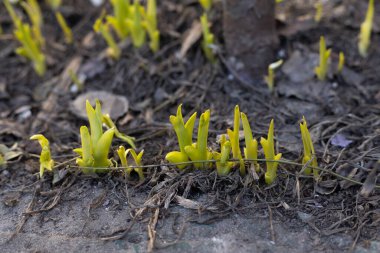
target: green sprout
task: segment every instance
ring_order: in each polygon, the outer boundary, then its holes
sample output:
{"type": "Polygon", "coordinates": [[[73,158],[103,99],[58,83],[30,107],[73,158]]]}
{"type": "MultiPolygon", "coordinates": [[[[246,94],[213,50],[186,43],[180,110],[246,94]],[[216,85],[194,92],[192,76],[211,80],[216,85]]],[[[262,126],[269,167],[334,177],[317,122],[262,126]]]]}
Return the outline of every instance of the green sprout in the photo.
{"type": "Polygon", "coordinates": [[[137,48],[139,48],[145,43],[146,37],[146,33],[143,26],[143,16],[145,15],[145,11],[144,7],[140,5],[139,1],[135,0],[133,6],[131,6],[130,11],[130,18],[126,20],[126,23],[131,35],[133,45],[137,48]]]}
{"type": "Polygon", "coordinates": [[[281,159],[282,155],[281,153],[275,155],[274,144],[274,120],[272,119],[269,127],[267,139],[266,139],[262,137],[260,141],[261,145],[263,148],[266,161],[266,166],[265,181],[268,185],[273,183],[277,176],[277,172],[278,162],[281,159]]]}
{"type": "Polygon", "coordinates": [[[37,140],[42,148],[40,156],[40,178],[42,178],[44,173],[45,169],[49,171],[53,171],[54,163],[54,161],[51,157],[50,147],[49,142],[47,138],[41,134],[37,134],[30,137],[30,140],[37,140]]]}
{"type": "Polygon", "coordinates": [[[143,181],[145,177],[144,176],[143,171],[141,167],[137,167],[131,168],[128,164],[127,156],[129,152],[131,154],[134,161],[134,165],[137,166],[142,166],[142,162],[141,162],[144,151],[142,150],[138,155],[134,149],[129,149],[125,150],[124,146],[120,146],[118,150],[117,151],[119,157],[122,165],[125,169],[125,171],[128,177],[130,177],[131,172],[134,171],[138,174],[140,182],[141,181],[143,181]]]}
{"type": "Polygon", "coordinates": [[[129,18],[130,14],[130,1],[128,0],[111,0],[111,3],[113,8],[113,12],[114,16],[108,15],[106,18],[107,22],[113,27],[120,39],[124,39],[128,37],[129,33],[128,31],[128,27],[126,21],[129,18]]]}
{"type": "Polygon", "coordinates": [[[134,149],[136,148],[134,142],[135,138],[122,133],[118,130],[115,124],[112,120],[108,114],[103,114],[102,120],[105,125],[110,129],[114,129],[115,133],[115,136],[121,140],[127,143],[134,149]]]}
{"type": "Polygon", "coordinates": [[[270,91],[273,92],[275,79],[275,70],[280,67],[283,63],[283,60],[280,60],[273,63],[268,66],[268,76],[266,76],[264,77],[265,81],[267,84],[270,91]]]}
{"type": "Polygon", "coordinates": [[[34,37],[42,47],[45,45],[45,41],[41,31],[41,29],[43,21],[41,11],[39,6],[37,0],[27,0],[22,2],[21,1],[21,5],[24,9],[28,15],[29,18],[32,24],[32,30],[34,37]]]}
{"type": "Polygon", "coordinates": [[[157,52],[159,50],[160,44],[160,33],[157,27],[157,7],[156,0],[148,0],[147,4],[145,21],[143,22],[145,29],[146,29],[149,36],[150,40],[149,46],[153,52],[157,52]]]}
{"type": "Polygon", "coordinates": [[[321,20],[323,15],[323,5],[322,0],[320,0],[314,5],[316,12],[314,18],[314,19],[318,24],[321,20]]]}
{"type": "Polygon", "coordinates": [[[67,44],[71,44],[73,41],[73,35],[71,30],[62,14],[59,12],[55,12],[55,15],[59,25],[64,33],[65,41],[67,44]]]}
{"type": "Polygon", "coordinates": [[[221,152],[213,152],[213,159],[216,160],[217,173],[221,176],[229,174],[234,165],[234,162],[230,162],[228,161],[230,156],[231,150],[231,144],[230,142],[226,140],[226,135],[223,134],[220,140],[221,152]]]}
{"type": "Polygon", "coordinates": [[[317,76],[320,81],[324,81],[326,79],[328,68],[328,61],[331,53],[331,49],[327,50],[325,40],[323,36],[321,36],[320,39],[320,47],[319,51],[320,57],[319,64],[320,65],[315,68],[315,72],[317,76]]]}
{"type": "Polygon", "coordinates": [[[246,173],[244,162],[242,158],[239,141],[240,121],[240,112],[239,107],[240,106],[236,105],[234,111],[234,126],[233,131],[229,129],[227,129],[227,133],[229,137],[231,144],[233,156],[233,158],[239,160],[240,168],[240,173],[243,177],[246,173]]]}
{"type": "Polygon", "coordinates": [[[31,61],[32,61],[33,67],[37,74],[41,76],[45,74],[46,68],[45,57],[41,49],[41,44],[38,42],[41,40],[35,37],[35,32],[32,32],[32,29],[29,24],[25,23],[25,25],[20,18],[16,14],[12,6],[8,0],[4,0],[4,4],[7,10],[11,17],[15,27],[14,34],[17,40],[20,42],[21,46],[15,50],[17,54],[26,58],[31,61]]]}
{"type": "Polygon", "coordinates": [[[110,31],[108,24],[103,23],[102,18],[98,18],[95,23],[93,27],[94,31],[101,34],[102,36],[105,40],[108,46],[107,53],[110,56],[115,59],[119,59],[121,54],[121,51],[119,47],[113,37],[110,31]]]}
{"type": "Polygon", "coordinates": [[[345,56],[343,52],[340,52],[339,55],[339,60],[338,69],[338,73],[341,73],[343,70],[345,63],[345,56]]]}
{"type": "Polygon", "coordinates": [[[74,149],[74,153],[75,152],[80,155],[80,158],[77,158],[76,162],[79,166],[84,168],[83,173],[89,173],[93,172],[98,173],[107,172],[107,167],[112,166],[112,163],[108,156],[109,151],[115,131],[113,128],[109,129],[103,133],[102,122],[102,115],[100,102],[97,99],[96,103],[95,110],[87,99],[86,104],[86,109],[88,118],[90,125],[91,134],[86,126],[82,126],[80,129],[81,141],[81,148],[74,149]]]}
{"type": "MultiPolygon", "coordinates": [[[[191,161],[203,161],[212,159],[212,153],[208,150],[207,146],[208,134],[210,119],[210,110],[206,110],[200,117],[198,131],[197,142],[192,144],[192,145],[185,146],[185,151],[191,161]]],[[[207,168],[208,164],[201,163],[197,163],[193,165],[196,168],[207,168]]]]}
{"type": "MultiPolygon", "coordinates": [[[[193,131],[197,114],[196,112],[190,117],[186,123],[184,123],[182,112],[182,104],[178,106],[178,107],[176,116],[172,115],[170,117],[170,121],[172,125],[177,136],[178,141],[179,145],[180,151],[172,151],[166,155],[165,159],[171,163],[178,163],[190,161],[185,151],[185,147],[192,145],[192,141],[193,131]]],[[[186,165],[177,165],[178,169],[182,169],[186,167],[186,165]]]]}
{"type": "Polygon", "coordinates": [[[370,45],[371,39],[371,33],[373,25],[374,13],[375,8],[374,7],[374,0],[369,0],[368,7],[365,20],[364,21],[361,25],[358,44],[359,52],[362,57],[367,57],[368,55],[368,49],[370,45]]]}
{"type": "Polygon", "coordinates": [[[241,113],[242,125],[243,125],[245,141],[246,146],[244,149],[244,153],[245,159],[254,161],[250,163],[254,166],[256,172],[259,172],[260,168],[258,162],[256,161],[258,156],[258,143],[256,139],[254,139],[252,133],[250,125],[247,117],[245,113],[241,113]]]}
{"type": "MultiPolygon", "coordinates": [[[[303,155],[302,164],[306,165],[307,164],[313,167],[318,167],[318,165],[316,157],[312,140],[308,129],[307,124],[305,117],[303,117],[303,119],[301,123],[300,122],[300,127],[302,139],[304,150],[303,155]]],[[[306,168],[304,171],[306,175],[310,175],[311,173],[311,168],[306,168]]],[[[318,178],[318,170],[314,169],[313,168],[313,173],[315,178],[318,178]]]]}
{"type": "Polygon", "coordinates": [[[206,13],[204,13],[201,17],[201,23],[203,36],[202,47],[204,53],[207,59],[211,62],[215,62],[215,58],[214,54],[212,50],[212,46],[214,43],[214,35],[210,32],[208,18],[206,13]]]}
{"type": "Polygon", "coordinates": [[[199,2],[204,10],[207,11],[209,11],[211,8],[212,4],[212,0],[199,0],[199,2]]]}

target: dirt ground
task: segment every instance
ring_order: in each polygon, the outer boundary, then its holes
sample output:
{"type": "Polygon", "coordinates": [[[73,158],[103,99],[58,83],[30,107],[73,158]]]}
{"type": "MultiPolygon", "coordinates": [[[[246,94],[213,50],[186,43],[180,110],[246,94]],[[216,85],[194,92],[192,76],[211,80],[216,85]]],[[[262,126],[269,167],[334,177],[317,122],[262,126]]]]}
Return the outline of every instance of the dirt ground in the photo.
{"type": "MultiPolygon", "coordinates": [[[[104,57],[105,41],[92,32],[92,25],[103,9],[90,6],[86,1],[64,1],[62,12],[73,29],[76,44],[67,47],[49,8],[42,4],[45,21],[44,30],[47,41],[48,70],[43,79],[37,76],[29,63],[13,53],[19,43],[12,39],[12,23],[4,8],[0,4],[0,24],[4,32],[0,37],[0,143],[10,147],[16,143],[15,158],[0,168],[0,252],[146,252],[152,248],[156,252],[380,252],[380,197],[377,162],[380,158],[380,47],[380,11],[377,7],[369,58],[362,59],[357,50],[358,32],[367,8],[366,1],[344,0],[327,1],[321,23],[314,22],[314,1],[300,0],[278,4],[277,21],[280,43],[277,55],[286,61],[277,73],[275,92],[271,94],[264,83],[249,85],[240,81],[223,47],[221,3],[216,3],[211,13],[212,30],[218,39],[217,62],[214,66],[205,59],[198,40],[181,56],[180,49],[202,11],[197,2],[192,0],[181,1],[159,0],[159,28],[162,34],[160,51],[154,56],[147,47],[137,50],[128,42],[122,44],[122,58],[116,62],[104,57]],[[193,170],[181,171],[165,164],[164,155],[177,148],[177,141],[168,119],[182,102],[185,116],[211,108],[209,146],[217,150],[216,137],[233,126],[233,109],[236,104],[248,115],[256,139],[266,135],[270,119],[275,119],[276,147],[288,161],[301,161],[302,147],[299,124],[303,114],[308,121],[319,164],[323,169],[321,182],[315,183],[312,178],[297,175],[301,167],[291,164],[280,164],[278,181],[270,186],[250,176],[242,178],[237,171],[226,177],[220,177],[212,170],[193,170]],[[145,170],[146,180],[142,183],[126,179],[117,171],[104,175],[82,175],[75,167],[75,154],[71,151],[80,145],[79,127],[87,123],[72,103],[79,96],[94,91],[104,91],[127,98],[128,112],[113,111],[117,116],[117,124],[122,132],[135,137],[138,150],[144,149],[143,164],[153,165],[145,170]],[[28,139],[34,133],[42,133],[50,140],[53,156],[60,168],[59,180],[52,184],[52,174],[38,180],[40,146],[28,139]],[[317,81],[313,72],[318,60],[319,37],[325,35],[328,47],[332,49],[331,71],[326,82],[317,81]],[[85,77],[84,90],[74,91],[68,70],[75,70],[78,76],[85,77]],[[336,74],[338,53],[345,52],[346,64],[342,74],[336,74]]],[[[116,149],[122,142],[115,140],[112,149],[115,158],[116,149]]]]}

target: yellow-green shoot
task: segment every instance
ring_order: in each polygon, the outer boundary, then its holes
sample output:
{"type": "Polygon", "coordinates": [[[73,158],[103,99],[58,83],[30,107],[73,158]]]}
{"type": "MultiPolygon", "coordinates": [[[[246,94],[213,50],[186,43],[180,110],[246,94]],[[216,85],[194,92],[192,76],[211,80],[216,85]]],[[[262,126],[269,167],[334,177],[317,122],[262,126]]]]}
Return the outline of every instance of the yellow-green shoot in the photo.
{"type": "Polygon", "coordinates": [[[240,121],[240,112],[239,107],[240,106],[236,105],[234,111],[234,126],[233,130],[227,129],[227,133],[229,137],[231,144],[233,156],[233,158],[239,160],[239,165],[240,173],[243,177],[246,173],[244,162],[242,158],[239,141],[240,121]]]}
{"type": "Polygon", "coordinates": [[[279,68],[283,63],[283,60],[280,60],[273,63],[268,66],[268,75],[264,77],[265,81],[267,84],[270,91],[273,92],[275,79],[275,70],[279,68]]]}
{"type": "Polygon", "coordinates": [[[244,153],[245,159],[249,160],[253,160],[249,163],[253,164],[255,171],[258,172],[260,171],[259,165],[257,161],[258,153],[258,143],[256,139],[254,139],[252,133],[250,125],[247,117],[246,114],[242,113],[241,112],[241,116],[244,133],[246,147],[244,149],[244,153]]]}
{"type": "Polygon", "coordinates": [[[314,20],[319,23],[321,21],[323,14],[323,5],[322,0],[320,0],[314,5],[315,9],[315,13],[314,20]]]}
{"type": "Polygon", "coordinates": [[[129,31],[131,35],[133,45],[137,48],[139,48],[145,43],[146,37],[146,31],[144,30],[143,23],[143,16],[145,15],[145,11],[144,7],[140,5],[139,1],[135,0],[133,5],[130,8],[130,18],[126,20],[126,23],[129,31]]]}
{"type": "Polygon", "coordinates": [[[108,171],[108,167],[112,166],[112,162],[108,157],[109,150],[111,145],[115,130],[112,128],[103,133],[102,123],[102,119],[103,115],[101,111],[101,106],[99,101],[97,99],[95,108],[93,108],[88,100],[86,102],[86,108],[88,119],[90,124],[90,128],[91,134],[86,126],[83,126],[80,128],[81,144],[82,147],[74,150],[74,151],[81,156],[76,160],[77,165],[83,168],[83,173],[93,173],[91,172],[100,173],[108,171]]]}
{"type": "MultiPolygon", "coordinates": [[[[189,160],[188,156],[185,151],[185,147],[192,145],[192,139],[194,127],[197,115],[196,112],[192,114],[186,123],[184,122],[182,114],[182,104],[178,106],[176,116],[171,115],[169,119],[173,127],[176,134],[179,145],[180,151],[174,151],[170,152],[166,155],[165,159],[171,163],[179,163],[188,162],[189,160]]],[[[184,169],[187,165],[176,165],[180,169],[184,169]]]]}
{"type": "Polygon", "coordinates": [[[374,0],[369,0],[368,7],[365,20],[364,21],[361,25],[358,44],[359,52],[362,57],[367,57],[368,55],[368,50],[370,45],[371,39],[371,34],[373,25],[374,13],[375,7],[374,0]]]}
{"type": "MultiPolygon", "coordinates": [[[[208,149],[207,144],[208,138],[208,134],[210,119],[210,110],[206,110],[200,117],[198,131],[197,142],[192,144],[192,145],[185,146],[185,151],[191,161],[204,161],[212,159],[212,154],[208,149]]],[[[209,167],[209,163],[195,163],[194,166],[196,168],[200,168],[204,169],[208,167],[209,167]]]]}
{"type": "Polygon", "coordinates": [[[340,52],[339,55],[338,71],[338,73],[341,73],[343,70],[345,63],[345,56],[343,52],[340,52]]]}
{"type": "Polygon", "coordinates": [[[51,157],[51,154],[49,142],[47,138],[41,134],[37,134],[30,137],[30,140],[37,140],[42,148],[40,156],[40,172],[39,174],[41,179],[43,177],[45,170],[52,171],[53,171],[54,165],[54,161],[51,157]]]}
{"type": "MultiPolygon", "coordinates": [[[[303,155],[302,164],[307,165],[314,167],[318,167],[318,165],[312,140],[308,129],[307,124],[305,117],[303,117],[303,119],[301,123],[300,122],[300,127],[302,139],[304,150],[303,155]]],[[[312,170],[311,168],[307,167],[304,171],[305,175],[310,175],[312,170]]],[[[313,173],[315,178],[318,178],[318,171],[317,169],[313,169],[313,173]]]]}
{"type": "Polygon", "coordinates": [[[204,10],[207,11],[209,11],[211,8],[212,4],[212,0],[199,0],[199,2],[204,10]]]}
{"type": "Polygon", "coordinates": [[[124,39],[128,37],[129,33],[128,31],[128,27],[126,21],[130,16],[130,1],[128,0],[111,0],[111,2],[113,9],[113,16],[109,15],[106,17],[107,23],[108,23],[113,27],[120,39],[124,39]]]}
{"type": "Polygon", "coordinates": [[[204,53],[207,59],[213,63],[215,62],[215,57],[212,48],[213,43],[214,45],[214,35],[210,32],[208,18],[206,13],[204,13],[201,17],[201,24],[203,36],[202,47],[204,53]]]}
{"type": "Polygon", "coordinates": [[[110,129],[114,129],[115,133],[115,136],[121,140],[127,143],[134,149],[136,148],[134,143],[135,139],[136,138],[132,137],[120,132],[113,121],[109,115],[110,114],[103,114],[102,120],[105,125],[110,129]]]}
{"type": "Polygon", "coordinates": [[[17,54],[26,58],[31,61],[32,61],[33,67],[37,74],[41,76],[45,74],[46,68],[45,57],[43,53],[42,54],[41,44],[38,42],[39,40],[32,31],[32,29],[29,24],[25,23],[18,17],[9,1],[10,0],[5,0],[4,4],[7,10],[11,17],[15,27],[14,32],[16,39],[20,42],[21,46],[15,50],[17,54]]]}
{"type": "Polygon", "coordinates": [[[43,46],[45,45],[45,41],[41,31],[41,29],[43,21],[41,11],[38,3],[37,0],[29,0],[21,2],[21,5],[24,9],[28,15],[29,18],[32,24],[32,30],[34,37],[42,47],[43,46]]]}
{"type": "Polygon", "coordinates": [[[159,50],[160,44],[160,33],[157,27],[157,7],[156,0],[148,0],[146,10],[146,15],[145,19],[143,23],[145,28],[146,29],[149,36],[150,40],[149,46],[153,52],[157,52],[159,50]]]}
{"type": "Polygon", "coordinates": [[[119,47],[113,37],[110,31],[108,24],[103,23],[102,18],[98,18],[100,19],[97,19],[93,27],[94,31],[101,34],[102,36],[105,40],[108,46],[107,53],[108,55],[117,60],[118,59],[120,58],[121,52],[120,48],[119,47]]]}
{"type": "Polygon", "coordinates": [[[65,41],[67,44],[71,44],[73,41],[73,36],[71,28],[68,25],[65,19],[61,13],[59,12],[55,12],[55,15],[59,25],[64,33],[65,41]]]}
{"type": "Polygon", "coordinates": [[[277,176],[277,172],[278,162],[281,159],[282,155],[281,153],[275,155],[274,140],[274,120],[272,119],[270,123],[269,129],[268,132],[267,139],[266,139],[262,137],[260,141],[261,145],[263,148],[264,153],[266,161],[266,166],[265,181],[268,185],[272,184],[275,180],[277,176]]]}
{"type": "Polygon", "coordinates": [[[318,65],[315,69],[315,72],[317,76],[320,81],[324,81],[326,79],[328,70],[328,63],[331,53],[331,49],[328,49],[327,51],[325,40],[323,36],[320,37],[320,38],[319,61],[319,67],[318,65]]]}
{"type": "Polygon", "coordinates": [[[230,162],[228,161],[230,156],[231,150],[231,144],[230,142],[226,140],[226,135],[223,134],[220,140],[221,152],[213,152],[213,159],[216,160],[217,173],[221,176],[228,175],[233,167],[234,166],[234,162],[230,162]]]}
{"type": "Polygon", "coordinates": [[[138,155],[134,149],[129,149],[125,150],[124,146],[120,146],[117,152],[120,159],[121,163],[124,168],[125,172],[129,178],[132,171],[134,171],[138,174],[140,182],[141,181],[143,181],[145,177],[144,176],[142,167],[138,167],[143,165],[142,164],[142,158],[144,151],[142,150],[138,155]],[[137,166],[133,168],[129,166],[127,156],[129,153],[131,154],[134,162],[134,166],[137,166]]]}

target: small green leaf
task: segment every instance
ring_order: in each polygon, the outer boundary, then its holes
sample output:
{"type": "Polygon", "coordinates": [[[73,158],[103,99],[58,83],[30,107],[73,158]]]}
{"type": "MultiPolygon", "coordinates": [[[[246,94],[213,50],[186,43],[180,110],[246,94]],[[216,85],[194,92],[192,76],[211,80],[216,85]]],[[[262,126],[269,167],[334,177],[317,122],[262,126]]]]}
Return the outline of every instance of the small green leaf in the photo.
{"type": "Polygon", "coordinates": [[[97,111],[101,110],[100,102],[96,100],[96,105],[95,110],[90,104],[89,100],[86,100],[86,110],[90,126],[91,136],[91,141],[94,148],[97,144],[98,140],[99,140],[103,133],[102,124],[102,120],[101,116],[99,119],[99,112],[97,111]]]}
{"type": "Polygon", "coordinates": [[[30,140],[37,140],[42,148],[40,156],[40,178],[42,178],[44,173],[45,169],[49,171],[53,171],[54,163],[54,162],[51,157],[50,147],[49,142],[47,138],[41,134],[37,134],[30,137],[30,140]]]}
{"type": "Polygon", "coordinates": [[[101,136],[97,143],[94,147],[94,155],[93,153],[94,161],[94,167],[108,167],[112,164],[108,157],[109,150],[112,143],[112,141],[114,134],[114,129],[109,129],[101,136]]]}
{"type": "Polygon", "coordinates": [[[267,139],[266,139],[262,137],[260,141],[261,144],[263,148],[266,161],[266,165],[267,169],[265,175],[265,180],[267,184],[272,184],[276,178],[277,174],[277,170],[278,164],[276,161],[280,160],[282,155],[281,153],[275,155],[274,144],[274,120],[272,119],[269,127],[267,139]]]}
{"type": "MultiPolygon", "coordinates": [[[[312,159],[313,159],[310,164],[313,167],[318,167],[318,164],[312,140],[308,129],[307,124],[305,117],[303,117],[303,119],[301,123],[300,124],[301,135],[304,149],[304,155],[302,160],[302,164],[307,164],[312,159]]],[[[313,172],[316,179],[320,176],[319,175],[318,170],[314,169],[313,168],[313,172]]],[[[311,168],[306,168],[304,171],[306,175],[312,174],[311,173],[311,168]]]]}
{"type": "MultiPolygon", "coordinates": [[[[188,162],[189,160],[187,154],[183,152],[175,151],[171,151],[173,152],[170,152],[166,155],[165,159],[171,163],[175,164],[178,163],[188,162]]],[[[182,165],[176,165],[179,169],[183,169],[188,165],[184,164],[182,165]]]]}
{"type": "MultiPolygon", "coordinates": [[[[244,155],[246,159],[253,160],[257,160],[258,150],[258,144],[257,140],[253,138],[253,137],[250,125],[247,118],[246,114],[242,113],[241,112],[241,117],[243,126],[245,139],[246,147],[245,149],[244,147],[244,155]]],[[[257,173],[260,169],[257,161],[253,161],[252,163],[254,166],[257,173]]]]}
{"type": "Polygon", "coordinates": [[[234,111],[234,127],[233,131],[229,129],[227,131],[231,144],[233,156],[234,159],[238,159],[240,161],[239,163],[240,173],[243,177],[246,173],[244,162],[242,159],[239,140],[240,122],[240,110],[238,105],[236,105],[234,111]]]}

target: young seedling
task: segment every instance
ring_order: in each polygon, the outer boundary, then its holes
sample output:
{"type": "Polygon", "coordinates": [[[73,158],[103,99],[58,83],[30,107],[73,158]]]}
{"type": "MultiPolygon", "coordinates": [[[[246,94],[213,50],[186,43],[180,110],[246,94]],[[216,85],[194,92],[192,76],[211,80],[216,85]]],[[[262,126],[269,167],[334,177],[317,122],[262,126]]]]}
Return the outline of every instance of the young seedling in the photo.
{"type": "Polygon", "coordinates": [[[122,133],[118,130],[115,124],[112,120],[108,114],[103,114],[102,120],[105,125],[110,129],[114,129],[115,133],[115,136],[121,140],[127,143],[134,149],[136,149],[134,142],[135,138],[122,133]]]}
{"type": "MultiPolygon", "coordinates": [[[[302,139],[304,150],[303,155],[302,164],[306,165],[307,164],[313,167],[318,167],[317,159],[315,153],[313,143],[308,129],[307,124],[305,117],[303,117],[303,119],[301,123],[300,122],[300,127],[302,139]]],[[[310,175],[312,170],[311,168],[307,168],[303,171],[306,175],[310,175]]],[[[313,169],[313,173],[315,178],[318,178],[318,171],[317,169],[313,169]]]]}
{"type": "Polygon", "coordinates": [[[315,22],[319,23],[321,21],[323,14],[323,5],[322,0],[320,0],[314,5],[315,9],[315,16],[314,18],[315,22]]]}
{"type": "MultiPolygon", "coordinates": [[[[170,121],[172,125],[177,136],[178,141],[179,145],[180,151],[172,151],[166,155],[165,159],[171,163],[177,163],[188,162],[189,159],[185,151],[185,147],[192,145],[192,141],[193,131],[197,114],[196,112],[190,117],[186,123],[184,123],[182,112],[182,104],[178,106],[176,116],[172,115],[170,117],[170,121]]],[[[176,165],[180,169],[184,169],[187,165],[176,165]]]]}
{"type": "Polygon", "coordinates": [[[206,13],[204,13],[201,17],[201,23],[203,36],[202,47],[204,53],[206,57],[209,61],[213,63],[215,62],[215,58],[214,54],[212,50],[212,46],[214,43],[214,35],[210,32],[208,19],[206,13]]]}
{"type": "MultiPolygon", "coordinates": [[[[210,110],[206,110],[201,116],[199,122],[198,134],[197,139],[197,143],[193,143],[192,145],[185,146],[185,151],[191,161],[203,161],[212,159],[212,154],[208,149],[207,147],[208,133],[210,118],[210,110]]],[[[194,166],[196,168],[200,168],[204,169],[210,166],[209,165],[208,163],[195,163],[194,166]]]]}
{"type": "Polygon", "coordinates": [[[212,0],[199,0],[199,2],[204,10],[204,11],[208,12],[211,8],[212,4],[212,0]]]}
{"type": "Polygon", "coordinates": [[[131,168],[128,164],[127,156],[130,152],[134,161],[134,165],[137,166],[142,166],[142,162],[141,162],[143,154],[143,150],[138,154],[136,153],[134,149],[131,149],[125,150],[124,146],[120,146],[117,152],[120,159],[122,165],[125,169],[125,172],[129,178],[132,171],[134,171],[138,174],[140,182],[141,181],[143,181],[145,177],[144,176],[142,168],[140,167],[131,168]]]}
{"type": "Polygon", "coordinates": [[[21,2],[21,5],[28,15],[29,18],[32,24],[32,30],[34,37],[42,47],[45,45],[45,41],[41,31],[41,29],[43,21],[41,11],[38,3],[37,0],[28,0],[21,2]]]}
{"type": "Polygon", "coordinates": [[[80,155],[80,158],[77,158],[76,163],[81,167],[83,167],[83,173],[89,173],[93,172],[97,173],[106,172],[108,171],[107,167],[112,166],[112,162],[108,159],[108,155],[114,134],[115,130],[112,128],[103,133],[102,124],[102,115],[100,102],[96,100],[96,105],[95,110],[91,105],[87,99],[86,104],[86,110],[90,125],[91,134],[86,126],[82,126],[80,129],[81,141],[82,147],[73,151],[80,155]]]}
{"type": "Polygon", "coordinates": [[[245,159],[252,160],[251,164],[253,164],[255,171],[258,172],[261,170],[257,161],[258,147],[258,143],[256,139],[254,139],[252,133],[250,125],[247,117],[245,113],[241,113],[242,125],[243,125],[245,141],[246,146],[244,149],[244,153],[245,159]]]}
{"type": "Polygon", "coordinates": [[[242,157],[240,149],[239,139],[240,123],[240,112],[239,107],[240,106],[236,105],[234,111],[234,126],[233,131],[229,129],[227,129],[227,134],[228,134],[232,149],[233,157],[235,159],[239,160],[240,169],[240,173],[243,177],[246,173],[245,166],[242,157]]]}
{"type": "Polygon", "coordinates": [[[339,55],[339,60],[338,69],[338,73],[341,73],[343,70],[345,63],[345,56],[343,52],[340,52],[339,55]]]}
{"type": "Polygon", "coordinates": [[[160,33],[157,27],[157,9],[156,0],[148,0],[147,4],[147,8],[145,20],[143,24],[149,36],[150,40],[149,46],[153,52],[157,52],[159,50],[160,44],[160,33]]]}
{"type": "Polygon", "coordinates": [[[117,34],[120,39],[124,39],[128,37],[129,33],[127,23],[126,25],[126,21],[130,16],[130,1],[128,0],[111,0],[111,2],[113,9],[113,16],[109,15],[106,17],[107,23],[108,23],[113,27],[117,34]]]}
{"type": "Polygon", "coordinates": [[[326,79],[328,68],[328,61],[331,53],[331,49],[327,50],[325,40],[323,36],[321,36],[320,41],[320,47],[319,51],[320,57],[319,64],[320,65],[315,68],[315,72],[317,76],[320,81],[324,81],[326,79]]]}
{"type": "Polygon", "coordinates": [[[268,66],[268,75],[264,77],[265,81],[267,84],[270,91],[273,92],[275,79],[275,70],[280,67],[283,63],[283,60],[280,60],[273,63],[268,66]]]}
{"type": "Polygon", "coordinates": [[[8,0],[4,0],[4,4],[13,21],[15,27],[14,34],[16,38],[20,43],[21,47],[17,48],[16,51],[17,54],[26,58],[31,61],[32,61],[33,67],[37,74],[41,76],[45,73],[46,69],[45,57],[41,50],[41,46],[34,34],[29,24],[24,24],[20,18],[16,14],[12,6],[8,0]]]}
{"type": "Polygon", "coordinates": [[[275,180],[277,176],[277,172],[278,162],[281,158],[282,154],[280,153],[276,155],[275,156],[274,143],[274,123],[273,119],[272,119],[269,127],[267,139],[266,139],[262,137],[260,141],[261,145],[263,148],[266,161],[266,165],[267,169],[265,175],[265,181],[268,185],[272,184],[275,180]]]}
{"type": "Polygon", "coordinates": [[[67,44],[71,44],[73,41],[73,35],[71,30],[62,14],[59,12],[55,12],[55,15],[59,25],[64,33],[65,41],[67,44]]]}
{"type": "Polygon", "coordinates": [[[361,29],[360,30],[358,46],[360,55],[363,57],[367,57],[368,55],[368,49],[370,45],[372,26],[373,26],[374,12],[374,0],[369,0],[368,7],[365,20],[364,21],[361,25],[361,29]]]}
{"type": "Polygon", "coordinates": [[[130,18],[126,20],[126,23],[131,35],[133,44],[136,48],[140,48],[145,42],[146,38],[146,33],[143,26],[143,18],[142,18],[145,14],[145,10],[143,6],[140,5],[139,1],[135,0],[133,6],[131,6],[130,11],[130,18]]]}
{"type": "Polygon", "coordinates": [[[221,152],[213,152],[213,159],[216,160],[216,164],[217,170],[218,175],[223,176],[228,175],[231,171],[234,165],[234,162],[230,162],[228,161],[230,156],[231,150],[231,144],[230,142],[226,140],[226,136],[222,135],[220,140],[221,152]]]}
{"type": "Polygon", "coordinates": [[[120,48],[119,47],[113,37],[110,31],[108,24],[103,23],[102,18],[98,18],[100,19],[97,19],[93,27],[94,31],[101,34],[107,43],[108,44],[108,48],[107,51],[108,55],[117,60],[118,59],[120,58],[121,52],[120,48]]]}
{"type": "Polygon", "coordinates": [[[41,134],[37,134],[30,137],[30,140],[37,140],[42,148],[40,156],[40,178],[42,178],[44,173],[45,169],[49,171],[53,171],[54,164],[54,160],[51,157],[51,155],[49,143],[48,139],[41,134]]]}

